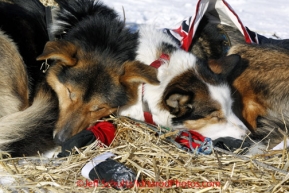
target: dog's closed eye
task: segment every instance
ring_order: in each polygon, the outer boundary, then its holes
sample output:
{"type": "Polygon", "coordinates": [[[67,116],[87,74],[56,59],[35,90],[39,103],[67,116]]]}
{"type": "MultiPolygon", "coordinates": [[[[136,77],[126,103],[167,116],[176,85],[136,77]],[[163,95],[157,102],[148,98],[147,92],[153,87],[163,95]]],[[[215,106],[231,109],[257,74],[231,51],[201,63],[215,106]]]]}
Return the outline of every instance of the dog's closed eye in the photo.
{"type": "Polygon", "coordinates": [[[76,99],[76,94],[73,92],[68,88],[67,89],[68,95],[71,101],[75,101],[76,99]]]}
{"type": "Polygon", "coordinates": [[[99,111],[105,109],[105,107],[97,105],[93,105],[90,109],[90,112],[94,112],[99,111]]]}

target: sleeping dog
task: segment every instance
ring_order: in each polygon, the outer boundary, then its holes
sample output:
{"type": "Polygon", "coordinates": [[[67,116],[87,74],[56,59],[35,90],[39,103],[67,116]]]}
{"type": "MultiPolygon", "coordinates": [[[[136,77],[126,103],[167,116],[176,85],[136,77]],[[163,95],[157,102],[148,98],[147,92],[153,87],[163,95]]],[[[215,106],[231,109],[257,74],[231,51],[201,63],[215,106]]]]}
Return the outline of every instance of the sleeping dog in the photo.
{"type": "Polygon", "coordinates": [[[229,83],[232,87],[233,97],[235,101],[234,107],[234,111],[238,114],[240,118],[250,130],[252,139],[261,140],[270,148],[272,148],[285,138],[288,137],[288,132],[286,126],[288,123],[288,107],[289,88],[288,84],[289,80],[289,50],[283,48],[272,44],[254,45],[241,44],[233,47],[229,50],[228,54],[236,54],[240,55],[242,59],[240,65],[236,66],[228,78],[229,83]],[[284,132],[278,130],[280,129],[284,132]]]}
{"type": "MultiPolygon", "coordinates": [[[[160,85],[153,85],[145,84],[139,87],[139,96],[138,101],[135,105],[120,108],[120,114],[143,120],[147,119],[157,124],[177,129],[193,129],[204,135],[213,139],[226,136],[241,139],[248,135],[253,139],[260,142],[268,133],[272,134],[263,142],[271,148],[277,145],[284,137],[275,127],[282,125],[281,113],[288,118],[287,105],[288,94],[289,64],[289,54],[288,50],[270,45],[261,45],[237,44],[228,51],[227,56],[222,56],[218,59],[206,59],[198,57],[179,48],[177,44],[168,36],[161,31],[148,27],[142,27],[140,31],[140,43],[137,52],[137,59],[146,64],[157,68],[160,85]]],[[[281,128],[285,129],[284,124],[281,128]]]]}
{"type": "Polygon", "coordinates": [[[31,155],[42,152],[53,147],[55,143],[60,144],[70,137],[94,124],[100,119],[116,111],[121,106],[134,103],[136,99],[138,85],[144,83],[158,84],[156,69],[135,60],[138,37],[138,33],[131,33],[114,10],[97,1],[91,0],[75,0],[71,1],[57,0],[59,8],[56,12],[55,22],[49,28],[53,37],[49,42],[45,17],[45,7],[37,0],[20,1],[16,0],[0,1],[0,25],[4,32],[0,32],[1,43],[0,54],[4,58],[0,62],[1,66],[0,87],[1,91],[0,104],[1,117],[0,122],[0,151],[7,151],[14,156],[31,155]],[[43,60],[45,65],[44,74],[40,68],[43,60]],[[20,59],[13,62],[13,55],[20,59]]]}
{"type": "Polygon", "coordinates": [[[51,26],[51,30],[56,39],[47,43],[42,54],[38,58],[38,60],[54,59],[54,62],[48,71],[46,77],[47,82],[56,94],[59,102],[59,116],[54,131],[54,140],[60,144],[73,135],[106,116],[117,111],[122,115],[130,116],[142,120],[140,112],[146,102],[156,124],[176,128],[194,129],[213,139],[224,136],[229,136],[240,139],[246,134],[246,127],[231,110],[232,103],[229,87],[226,83],[226,78],[235,65],[239,64],[240,58],[237,54],[217,60],[209,61],[198,59],[193,55],[180,49],[173,40],[161,32],[150,27],[143,28],[137,33],[130,33],[112,10],[97,1],[87,0],[77,0],[69,2],[62,0],[57,0],[60,7],[55,18],[55,23],[51,26]],[[216,73],[212,70],[220,63],[222,63],[222,73],[216,73]],[[163,64],[157,69],[158,63],[163,64]],[[154,61],[154,65],[148,65],[154,61]]]}
{"type": "Polygon", "coordinates": [[[247,129],[243,122],[236,116],[232,110],[232,102],[230,88],[226,80],[234,67],[240,63],[241,59],[239,55],[232,55],[216,60],[207,61],[196,57],[194,55],[183,50],[166,34],[159,30],[154,29],[151,27],[144,27],[140,29],[140,41],[137,52],[137,59],[145,64],[153,66],[158,69],[158,78],[161,85],[153,85],[145,84],[138,87],[138,102],[132,105],[121,107],[119,113],[122,115],[129,116],[144,121],[149,109],[153,122],[157,124],[177,129],[181,128],[192,129],[197,131],[205,136],[215,139],[219,137],[228,136],[240,139],[245,136],[247,129]]]}

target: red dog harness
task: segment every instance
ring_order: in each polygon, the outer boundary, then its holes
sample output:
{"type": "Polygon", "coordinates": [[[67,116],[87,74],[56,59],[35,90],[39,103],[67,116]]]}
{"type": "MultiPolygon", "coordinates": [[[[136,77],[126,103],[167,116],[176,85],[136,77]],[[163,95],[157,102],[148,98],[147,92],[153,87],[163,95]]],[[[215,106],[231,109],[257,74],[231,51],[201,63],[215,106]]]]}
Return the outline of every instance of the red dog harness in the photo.
{"type": "MultiPolygon", "coordinates": [[[[145,122],[151,124],[155,125],[154,120],[153,122],[153,118],[147,103],[146,101],[142,100],[143,106],[143,111],[145,122]]],[[[158,69],[161,65],[170,60],[170,56],[166,54],[162,53],[160,57],[156,60],[151,63],[150,66],[154,67],[154,68],[158,69]]],[[[142,98],[144,95],[144,85],[143,83],[142,90],[142,98]]]]}
{"type": "MultiPolygon", "coordinates": [[[[209,154],[212,152],[212,142],[210,138],[207,138],[196,132],[192,130],[188,131],[186,129],[181,131],[180,131],[177,137],[175,138],[173,143],[177,142],[179,148],[186,150],[186,151],[198,153],[209,154]]],[[[142,99],[143,109],[143,111],[145,122],[149,124],[156,125],[154,121],[148,105],[147,102],[142,99]]],[[[156,60],[149,65],[155,68],[158,69],[161,65],[170,60],[170,56],[166,54],[162,53],[160,57],[156,60]]],[[[142,88],[142,98],[144,95],[145,89],[143,83],[142,88]]]]}

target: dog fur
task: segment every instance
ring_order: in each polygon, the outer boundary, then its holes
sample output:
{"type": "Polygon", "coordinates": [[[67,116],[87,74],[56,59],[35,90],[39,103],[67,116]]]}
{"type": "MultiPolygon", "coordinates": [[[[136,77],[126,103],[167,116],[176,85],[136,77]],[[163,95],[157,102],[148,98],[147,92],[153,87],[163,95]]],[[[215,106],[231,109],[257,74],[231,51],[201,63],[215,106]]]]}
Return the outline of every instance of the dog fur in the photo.
{"type": "Polygon", "coordinates": [[[158,78],[160,81],[160,85],[150,85],[146,84],[139,87],[139,98],[137,104],[120,108],[120,114],[133,117],[137,119],[144,120],[143,110],[143,103],[147,103],[155,123],[160,125],[177,129],[193,129],[208,137],[215,139],[222,136],[229,136],[240,139],[246,134],[246,127],[235,115],[232,110],[232,103],[229,85],[226,84],[226,78],[235,65],[238,65],[240,58],[238,55],[234,55],[226,57],[220,60],[211,60],[209,63],[179,48],[175,42],[167,35],[162,32],[151,27],[144,27],[140,29],[140,44],[137,53],[137,59],[148,65],[159,58],[162,53],[169,55],[170,59],[166,61],[158,69],[158,78]],[[219,63],[223,63],[222,72],[218,74],[211,70],[219,63]]]}
{"type": "Polygon", "coordinates": [[[153,68],[134,60],[136,55],[136,50],[138,43],[138,34],[130,32],[115,12],[98,1],[86,0],[77,0],[73,1],[57,0],[60,9],[55,19],[55,23],[51,28],[55,37],[61,36],[61,38],[47,43],[42,54],[36,59],[41,60],[53,59],[56,61],[52,65],[47,74],[47,82],[57,94],[59,102],[59,118],[54,133],[55,140],[61,143],[73,135],[95,123],[100,119],[113,113],[121,106],[135,102],[137,86],[142,83],[159,84],[156,75],[156,70],[153,68]]]}
{"type": "MultiPolygon", "coordinates": [[[[59,9],[55,19],[56,23],[51,28],[55,40],[48,41],[48,37],[46,29],[44,6],[37,0],[31,0],[23,2],[15,0],[11,3],[1,2],[0,10],[8,7],[11,9],[3,15],[3,28],[11,39],[3,35],[4,40],[9,40],[11,48],[17,45],[20,53],[18,63],[12,63],[14,69],[22,67],[21,71],[24,78],[29,86],[24,89],[25,93],[16,93],[14,97],[18,100],[17,110],[10,109],[0,120],[0,149],[9,152],[14,156],[31,155],[44,151],[52,147],[56,143],[60,144],[73,135],[95,123],[100,119],[115,112],[120,105],[135,103],[138,85],[144,83],[158,84],[156,69],[134,60],[138,43],[138,34],[130,32],[114,11],[98,1],[86,0],[76,0],[72,1],[58,0],[59,9]],[[15,34],[11,33],[14,24],[23,29],[30,29],[28,25],[34,26],[33,30],[45,29],[44,33],[34,34],[47,40],[43,42],[30,38],[31,33],[15,34]],[[39,69],[43,60],[49,60],[51,65],[45,75],[39,69]],[[38,54],[31,55],[21,51],[30,47],[42,47],[38,54]],[[16,21],[17,15],[10,15],[15,9],[19,15],[25,15],[17,23],[6,22],[11,18],[16,21]],[[27,108],[27,93],[29,93],[29,105],[27,108]],[[37,69],[29,67],[35,64],[37,65],[37,69]],[[24,43],[29,39],[29,46],[24,43]],[[34,59],[31,64],[28,59],[34,59]],[[25,63],[21,62],[21,55],[25,63]],[[44,78],[36,78],[39,76],[44,78]]],[[[19,72],[13,71],[12,76],[18,82],[8,81],[8,76],[0,76],[1,82],[6,82],[9,89],[16,90],[20,84],[19,72]]],[[[3,63],[4,71],[8,71],[9,63],[3,63]]],[[[4,49],[3,54],[12,60],[9,54],[4,49]]],[[[2,108],[13,108],[6,105],[2,108]]],[[[17,55],[15,48],[13,53],[17,55]]],[[[2,100],[1,104],[5,104],[2,100]]]]}
{"type": "Polygon", "coordinates": [[[282,133],[278,132],[277,128],[283,129],[285,133],[288,120],[289,106],[288,100],[289,88],[288,84],[289,80],[289,50],[283,49],[277,46],[271,45],[254,45],[244,44],[242,45],[237,45],[231,48],[228,54],[237,54],[241,56],[242,60],[241,64],[234,69],[228,79],[232,86],[233,96],[235,99],[235,112],[240,115],[241,119],[252,132],[253,137],[260,139],[271,133],[271,136],[263,141],[267,144],[270,139],[269,149],[278,144],[285,137],[282,133]]]}
{"type": "Polygon", "coordinates": [[[1,114],[0,123],[0,150],[7,151],[16,156],[36,154],[38,151],[42,152],[54,146],[52,134],[58,115],[58,102],[54,93],[44,80],[45,75],[39,71],[42,62],[36,61],[36,57],[42,52],[44,44],[48,39],[45,21],[45,7],[37,0],[22,1],[14,0],[0,1],[0,22],[1,26],[0,37],[0,50],[1,62],[0,83],[1,101],[0,110],[1,114]]]}
{"type": "Polygon", "coordinates": [[[0,52],[1,63],[0,68],[0,77],[2,77],[0,80],[0,101],[7,101],[5,103],[1,102],[0,107],[1,111],[0,112],[0,117],[11,114],[24,109],[29,106],[29,99],[28,86],[29,88],[28,81],[26,74],[26,69],[23,61],[21,56],[18,51],[18,49],[11,39],[7,36],[4,32],[0,31],[0,45],[1,43],[0,52]],[[15,65],[9,65],[13,63],[15,65]],[[10,108],[6,108],[7,105],[10,108]],[[13,85],[12,87],[9,85],[13,85]]]}
{"type": "MultiPolygon", "coordinates": [[[[149,28],[141,28],[140,33],[140,42],[137,59],[148,65],[159,58],[163,52],[171,57],[158,68],[158,77],[161,85],[145,85],[139,88],[139,99],[137,105],[120,108],[120,114],[144,120],[144,115],[138,112],[144,111],[143,104],[147,104],[156,124],[177,129],[193,129],[208,137],[214,139],[227,136],[245,140],[246,135],[250,136],[251,140],[262,141],[259,147],[265,144],[271,149],[284,139],[284,135],[277,130],[281,128],[286,133],[286,124],[288,120],[288,74],[289,51],[272,45],[253,45],[237,43],[224,53],[222,49],[214,48],[220,52],[209,51],[210,46],[203,52],[198,52],[199,57],[181,50],[165,33],[149,28]],[[209,53],[219,54],[221,59],[213,59],[214,55],[209,53]]],[[[195,45],[195,49],[201,45],[204,41],[198,45],[195,45]]],[[[249,153],[254,153],[259,150],[254,150],[249,153]]],[[[247,139],[248,142],[253,142],[247,139]]]]}

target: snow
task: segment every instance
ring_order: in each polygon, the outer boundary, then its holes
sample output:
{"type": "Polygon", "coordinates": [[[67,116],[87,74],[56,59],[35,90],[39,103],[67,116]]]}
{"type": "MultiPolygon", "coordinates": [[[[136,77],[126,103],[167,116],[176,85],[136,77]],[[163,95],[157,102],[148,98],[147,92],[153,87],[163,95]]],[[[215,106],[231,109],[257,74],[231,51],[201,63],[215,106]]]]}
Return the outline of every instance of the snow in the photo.
{"type": "MultiPolygon", "coordinates": [[[[154,25],[158,28],[173,28],[184,19],[190,16],[193,16],[196,8],[197,0],[143,0],[139,1],[131,0],[120,0],[116,1],[106,0],[101,0],[107,5],[113,8],[123,17],[123,9],[125,14],[126,23],[132,26],[135,26],[147,24],[154,25]]],[[[282,39],[289,39],[289,2],[284,0],[276,0],[272,1],[260,0],[227,0],[227,2],[234,10],[237,13],[243,24],[251,30],[272,39],[274,34],[282,39]]]]}

